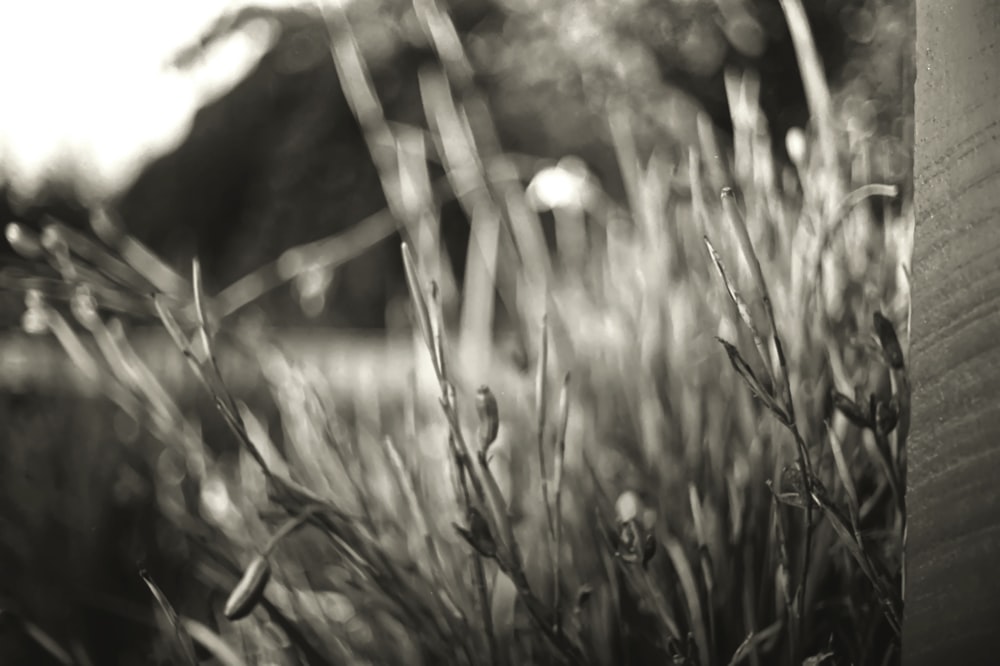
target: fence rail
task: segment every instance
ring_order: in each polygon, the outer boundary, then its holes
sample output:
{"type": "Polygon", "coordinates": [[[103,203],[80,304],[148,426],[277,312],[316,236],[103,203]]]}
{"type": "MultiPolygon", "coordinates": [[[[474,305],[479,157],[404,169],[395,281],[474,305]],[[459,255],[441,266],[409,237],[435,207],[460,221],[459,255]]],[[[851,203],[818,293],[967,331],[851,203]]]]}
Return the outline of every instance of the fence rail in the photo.
{"type": "MultiPolygon", "coordinates": [[[[308,368],[321,374],[335,394],[350,395],[375,391],[384,399],[398,398],[414,386],[414,377],[419,376],[428,398],[436,398],[436,387],[422,382],[430,381],[430,365],[415,361],[427,351],[406,336],[385,337],[314,329],[269,331],[266,336],[293,366],[308,368]]],[[[91,396],[99,394],[101,389],[75,366],[53,337],[9,333],[0,337],[0,391],[11,393],[33,392],[91,396]]],[[[141,329],[130,332],[128,339],[135,352],[168,392],[184,402],[186,396],[198,395],[196,379],[169,337],[163,331],[141,329]]],[[[510,361],[501,357],[494,360],[492,367],[458,375],[454,378],[460,389],[472,389],[486,382],[498,393],[510,400],[526,395],[529,383],[510,361]]],[[[259,361],[237,346],[220,341],[216,350],[220,370],[229,387],[237,394],[253,390],[262,383],[259,361]]],[[[96,358],[101,356],[94,345],[91,350],[96,358]]]]}

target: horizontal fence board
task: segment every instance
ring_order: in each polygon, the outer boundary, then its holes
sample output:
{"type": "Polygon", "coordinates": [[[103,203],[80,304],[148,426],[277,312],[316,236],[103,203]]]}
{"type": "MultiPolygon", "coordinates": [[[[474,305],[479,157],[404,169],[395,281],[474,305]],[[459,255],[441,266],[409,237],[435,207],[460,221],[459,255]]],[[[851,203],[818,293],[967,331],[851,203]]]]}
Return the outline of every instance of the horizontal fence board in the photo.
{"type": "MultiPolygon", "coordinates": [[[[399,399],[414,386],[414,372],[418,373],[421,392],[426,399],[436,399],[438,394],[425,347],[406,336],[389,337],[319,329],[268,330],[267,337],[292,365],[321,374],[334,394],[350,396],[360,393],[376,393],[382,401],[399,399]],[[418,352],[423,360],[416,361],[418,352]]],[[[92,396],[101,394],[101,386],[94,383],[75,365],[53,337],[9,333],[0,337],[0,391],[11,393],[35,393],[92,396]]],[[[128,333],[128,340],[137,355],[167,391],[182,403],[200,394],[198,380],[169,337],[162,330],[138,329],[128,333]]],[[[501,357],[495,357],[491,369],[463,375],[452,365],[452,376],[461,394],[487,383],[499,394],[515,400],[528,398],[530,382],[510,361],[501,357]]],[[[220,339],[216,344],[217,361],[228,386],[237,395],[260,388],[262,380],[259,362],[250,353],[220,339]]],[[[82,340],[97,359],[102,359],[94,342],[81,334],[82,340]]]]}

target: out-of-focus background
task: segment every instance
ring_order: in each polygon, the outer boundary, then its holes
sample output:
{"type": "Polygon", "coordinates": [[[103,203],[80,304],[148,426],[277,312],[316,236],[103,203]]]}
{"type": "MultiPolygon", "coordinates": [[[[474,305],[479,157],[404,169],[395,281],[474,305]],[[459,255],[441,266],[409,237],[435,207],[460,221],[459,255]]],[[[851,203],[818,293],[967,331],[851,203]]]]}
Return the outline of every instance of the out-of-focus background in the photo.
{"type": "MultiPolygon", "coordinates": [[[[345,229],[385,206],[374,165],[340,87],[322,26],[294,3],[193,2],[145,7],[110,2],[5,8],[3,50],[5,102],[0,112],[0,156],[7,218],[36,222],[52,211],[82,223],[81,201],[112,199],[130,232],[179,266],[199,255],[213,284],[220,288],[292,247],[345,229]]],[[[450,6],[496,123],[502,148],[525,157],[522,178],[529,179],[544,163],[569,155],[582,158],[612,197],[625,198],[606,120],[609,105],[628,113],[640,147],[682,156],[697,136],[696,113],[704,109],[724,140],[732,125],[723,80],[725,68],[756,70],[761,81],[760,101],[780,156],[788,128],[805,126],[808,112],[791,39],[777,0],[702,0],[655,2],[492,2],[461,0],[450,6]]],[[[873,181],[908,183],[911,123],[908,3],[877,0],[843,2],[818,0],[804,3],[833,93],[838,120],[858,143],[877,136],[869,169],[873,181]]],[[[393,0],[347,4],[388,120],[425,126],[416,73],[433,57],[407,3],[393,0]]],[[[366,327],[383,325],[385,304],[400,293],[398,259],[371,259],[396,245],[391,241],[333,276],[317,276],[331,307],[281,310],[289,320],[366,327]]],[[[444,208],[445,225],[463,233],[457,203],[444,208]]],[[[295,299],[282,294],[268,306],[292,305],[295,299]]]]}
{"type": "MultiPolygon", "coordinates": [[[[94,2],[5,3],[0,15],[0,221],[39,235],[55,221],[70,233],[92,236],[93,211],[99,209],[185,279],[198,257],[208,293],[228,296],[226,327],[282,342],[308,366],[310,357],[358,424],[366,418],[351,396],[358,391],[378,396],[380,382],[402,382],[410,351],[387,342],[409,327],[409,297],[378,155],[393,146],[373,144],[342,68],[331,55],[331,31],[313,5],[276,2],[94,2]]],[[[790,32],[779,0],[456,0],[444,4],[472,70],[467,86],[490,112],[496,135],[478,138],[483,153],[505,154],[538,213],[548,247],[565,251],[559,200],[597,201],[603,216],[635,206],[616,128],[628,127],[639,163],[683,165],[661,179],[672,202],[689,207],[694,196],[688,156],[698,148],[703,168],[727,173],[736,144],[732,95],[737,73],[753,72],[777,179],[797,192],[796,146],[786,136],[810,136],[810,113],[790,32]]],[[[147,663],[159,638],[152,599],[136,570],[144,566],[181,606],[219,601],[203,582],[188,584],[194,555],[170,503],[207,501],[169,495],[186,473],[184,457],[163,446],[142,418],[116,402],[69,357],[58,335],[32,335],[25,317],[25,290],[45,287],[28,260],[6,244],[0,253],[0,659],[7,663],[147,663]]],[[[849,183],[879,182],[900,187],[901,197],[871,206],[873,225],[902,214],[910,197],[912,136],[912,18],[905,0],[807,0],[803,3],[830,90],[842,168],[849,183]]],[[[390,130],[415,145],[441,148],[429,73],[442,65],[418,12],[408,0],[354,0],[326,8],[345,17],[390,130]]],[[[236,444],[215,407],[156,328],[150,309],[116,311],[144,362],[162,377],[187,420],[221,461],[236,444]]],[[[457,334],[470,326],[463,312],[470,239],[469,215],[440,155],[417,156],[433,186],[447,265],[439,284],[445,320],[457,334]]],[[[290,435],[289,412],[275,408],[264,372],[246,368],[235,351],[226,374],[264,434],[277,441],[290,435]]],[[[526,372],[534,353],[518,308],[500,297],[488,339],[514,372],[526,372]]],[[[444,63],[455,91],[461,66],[444,63]]]]}

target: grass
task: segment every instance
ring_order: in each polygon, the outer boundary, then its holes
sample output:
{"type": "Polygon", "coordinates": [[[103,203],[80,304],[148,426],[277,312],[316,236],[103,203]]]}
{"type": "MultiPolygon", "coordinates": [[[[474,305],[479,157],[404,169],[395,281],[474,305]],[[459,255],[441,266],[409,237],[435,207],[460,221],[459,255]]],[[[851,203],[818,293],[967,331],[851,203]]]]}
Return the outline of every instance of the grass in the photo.
{"type": "MultiPolygon", "coordinates": [[[[165,617],[161,646],[175,663],[196,663],[199,648],[221,663],[626,663],[737,664],[898,663],[905,536],[905,448],[909,409],[905,355],[911,215],[875,214],[895,188],[858,181],[847,167],[865,144],[840,135],[798,0],[783,1],[803,69],[815,126],[788,136],[789,168],[775,162],[752,73],[726,75],[734,126],[733,151],[724,158],[709,124],[700,122],[699,144],[677,165],[635,144],[625,115],[609,108],[609,123],[628,199],[620,206],[594,186],[554,212],[557,234],[551,248],[518,164],[500,150],[490,116],[450,20],[431,2],[413,3],[442,66],[420,74],[428,128],[398,127],[386,122],[346,14],[326,9],[333,58],[382,179],[389,210],[346,238],[315,244],[216,295],[205,294],[197,262],[182,276],[129,236],[107,211],[93,211],[94,239],[54,225],[38,236],[20,225],[7,227],[12,246],[40,269],[14,281],[27,291],[25,329],[54,335],[78,369],[176,456],[181,481],[158,480],[161,510],[190,543],[190,584],[217,592],[198,608],[167,598],[151,570],[142,573],[165,617]],[[231,315],[245,303],[316,265],[335,265],[392,228],[400,233],[411,308],[414,361],[401,399],[382,398],[377,381],[357,386],[354,397],[338,396],[319,372],[289,362],[279,347],[233,325],[231,315]],[[131,345],[118,313],[161,323],[225,420],[239,448],[208,441],[131,345]],[[216,359],[220,346],[236,346],[259,363],[283,425],[280,437],[231,390],[216,359]],[[472,233],[461,285],[441,250],[436,214],[443,195],[457,197],[472,223],[472,233]],[[498,310],[524,346],[528,370],[517,369],[496,348],[498,310]],[[445,166],[450,194],[428,179],[426,163],[433,158],[445,166]]],[[[86,661],[25,617],[25,630],[61,664],[86,661]]]]}

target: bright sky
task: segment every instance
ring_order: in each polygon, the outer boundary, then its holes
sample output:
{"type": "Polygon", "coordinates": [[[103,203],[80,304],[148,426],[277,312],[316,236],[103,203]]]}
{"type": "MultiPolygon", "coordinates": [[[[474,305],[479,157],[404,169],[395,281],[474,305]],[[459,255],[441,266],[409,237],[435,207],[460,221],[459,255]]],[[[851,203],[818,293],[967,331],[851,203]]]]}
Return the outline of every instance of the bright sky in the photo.
{"type": "Polygon", "coordinates": [[[0,182],[7,181],[19,195],[30,198],[47,179],[54,175],[69,175],[85,194],[102,195],[125,188],[149,159],[170,150],[186,136],[195,111],[203,104],[223,93],[249,72],[277,34],[275,26],[260,20],[206,53],[203,61],[186,72],[169,67],[169,59],[181,48],[192,43],[221,13],[239,3],[228,0],[26,0],[0,3],[0,182]]]}

